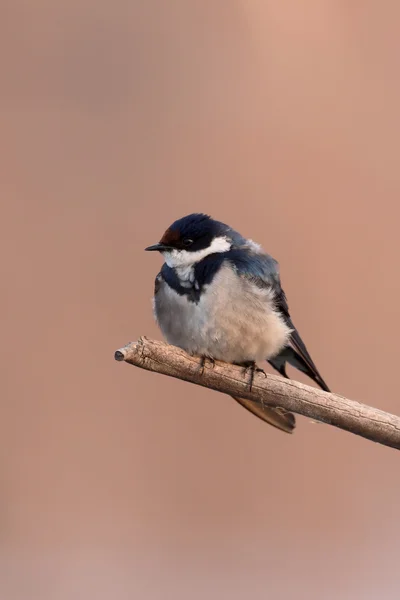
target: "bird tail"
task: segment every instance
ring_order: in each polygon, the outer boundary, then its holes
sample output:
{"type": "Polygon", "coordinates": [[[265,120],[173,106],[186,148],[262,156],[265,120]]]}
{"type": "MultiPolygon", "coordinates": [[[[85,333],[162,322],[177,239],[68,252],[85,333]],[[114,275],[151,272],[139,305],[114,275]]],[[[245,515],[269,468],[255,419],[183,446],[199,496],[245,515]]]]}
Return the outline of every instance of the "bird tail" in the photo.
{"type": "MultiPolygon", "coordinates": [[[[329,388],[321,376],[297,330],[296,330],[291,321],[288,322],[292,329],[290,342],[291,344],[282,349],[280,353],[267,361],[275,369],[284,377],[289,379],[286,370],[286,364],[288,363],[311,378],[322,390],[330,392],[329,388]]],[[[296,425],[295,417],[293,413],[288,412],[278,407],[272,407],[250,401],[242,398],[234,397],[235,400],[245,408],[264,421],[281,430],[288,433],[292,433],[296,425]]]]}
{"type": "Polygon", "coordinates": [[[269,424],[287,433],[292,433],[296,424],[295,417],[292,413],[288,412],[281,408],[277,407],[271,407],[242,398],[232,396],[239,404],[248,410],[253,414],[269,424]]]}
{"type": "Polygon", "coordinates": [[[290,346],[286,346],[278,355],[273,358],[268,360],[269,364],[284,377],[289,379],[289,378],[286,372],[286,363],[288,363],[311,378],[322,390],[330,392],[330,390],[318,371],[307,351],[304,354],[304,351],[300,353],[290,346]]]}

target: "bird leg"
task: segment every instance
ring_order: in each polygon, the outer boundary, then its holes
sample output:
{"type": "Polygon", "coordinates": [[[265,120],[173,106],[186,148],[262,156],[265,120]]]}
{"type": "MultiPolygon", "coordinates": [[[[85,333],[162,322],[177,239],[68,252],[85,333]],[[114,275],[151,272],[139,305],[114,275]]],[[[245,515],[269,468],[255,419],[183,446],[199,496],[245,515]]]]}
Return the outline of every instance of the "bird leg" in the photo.
{"type": "Polygon", "coordinates": [[[249,391],[251,392],[255,373],[258,372],[263,373],[266,377],[266,374],[264,370],[256,365],[255,361],[248,361],[250,362],[242,363],[242,365],[241,365],[244,369],[244,374],[246,378],[248,371],[250,371],[249,391]]]}
{"type": "Polygon", "coordinates": [[[206,364],[207,364],[208,361],[211,365],[211,368],[214,368],[215,364],[215,363],[214,359],[211,358],[206,356],[202,356],[201,358],[200,365],[200,376],[203,376],[206,364]]]}

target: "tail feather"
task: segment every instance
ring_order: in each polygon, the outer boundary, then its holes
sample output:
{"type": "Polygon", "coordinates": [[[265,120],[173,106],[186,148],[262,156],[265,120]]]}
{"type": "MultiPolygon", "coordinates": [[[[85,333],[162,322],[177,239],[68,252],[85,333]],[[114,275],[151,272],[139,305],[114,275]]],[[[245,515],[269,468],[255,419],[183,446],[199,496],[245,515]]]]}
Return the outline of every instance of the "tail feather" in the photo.
{"type": "MultiPolygon", "coordinates": [[[[275,369],[284,377],[289,379],[286,370],[287,363],[294,367],[308,376],[323,390],[329,392],[330,390],[317,369],[307,349],[298,332],[290,321],[290,325],[293,330],[291,336],[291,345],[286,346],[279,354],[268,360],[269,364],[275,369]]],[[[237,397],[232,397],[242,406],[264,421],[281,430],[288,433],[292,433],[296,425],[294,414],[277,407],[264,406],[249,400],[237,397]]]]}
{"type": "Polygon", "coordinates": [[[280,373],[284,378],[289,378],[286,372],[286,363],[288,363],[311,378],[324,391],[330,392],[330,390],[318,371],[310,356],[305,348],[304,344],[296,331],[301,344],[295,343],[295,339],[293,339],[293,345],[294,345],[303,351],[300,353],[290,346],[285,347],[278,355],[268,361],[270,365],[280,373]]]}
{"type": "Polygon", "coordinates": [[[294,414],[286,411],[278,407],[272,407],[261,404],[242,398],[232,396],[238,403],[253,414],[269,424],[287,433],[292,433],[295,427],[296,423],[294,414]]]}

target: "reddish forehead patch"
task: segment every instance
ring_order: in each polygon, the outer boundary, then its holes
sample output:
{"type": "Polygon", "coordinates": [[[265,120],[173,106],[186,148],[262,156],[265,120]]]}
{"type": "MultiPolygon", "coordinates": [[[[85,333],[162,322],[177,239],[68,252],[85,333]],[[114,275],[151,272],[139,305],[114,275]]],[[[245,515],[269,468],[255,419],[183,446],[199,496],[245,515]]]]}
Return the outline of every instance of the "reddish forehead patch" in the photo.
{"type": "Polygon", "coordinates": [[[179,241],[180,237],[179,232],[176,230],[167,229],[164,234],[160,241],[160,243],[167,245],[173,245],[173,243],[179,241]]]}

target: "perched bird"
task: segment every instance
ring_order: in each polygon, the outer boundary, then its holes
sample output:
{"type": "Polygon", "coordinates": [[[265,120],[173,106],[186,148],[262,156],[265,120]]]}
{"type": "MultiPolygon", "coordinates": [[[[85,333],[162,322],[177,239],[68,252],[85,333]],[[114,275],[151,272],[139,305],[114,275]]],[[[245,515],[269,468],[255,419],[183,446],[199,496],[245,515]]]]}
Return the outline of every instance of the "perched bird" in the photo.
{"type": "MultiPolygon", "coordinates": [[[[286,367],[287,362],[307,375],[325,391],[330,391],[317,369],[291,319],[285,294],[281,286],[278,263],[256,243],[243,237],[229,226],[213,219],[208,215],[195,213],[177,220],[166,230],[159,243],[146,248],[147,251],[160,251],[165,261],[155,281],[154,300],[155,317],[165,338],[169,343],[185,350],[190,354],[241,365],[252,369],[252,377],[257,361],[266,360],[283,376],[287,378],[286,367]]],[[[264,406],[242,398],[234,398],[243,406],[268,423],[291,434],[295,426],[295,416],[281,409],[264,406]]]]}

